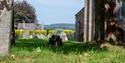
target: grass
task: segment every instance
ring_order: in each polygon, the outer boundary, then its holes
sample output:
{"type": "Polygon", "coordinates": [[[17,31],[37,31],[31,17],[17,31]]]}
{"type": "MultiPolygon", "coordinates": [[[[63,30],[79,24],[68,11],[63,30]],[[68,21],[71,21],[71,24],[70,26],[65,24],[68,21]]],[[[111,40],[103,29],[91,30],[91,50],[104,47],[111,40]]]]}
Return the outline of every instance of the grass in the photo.
{"type": "Polygon", "coordinates": [[[110,45],[110,47],[106,49],[99,49],[97,45],[95,44],[83,44],[72,42],[69,41],[69,42],[64,43],[64,46],[60,47],[51,47],[47,45],[47,40],[33,39],[28,39],[30,40],[24,39],[19,39],[21,40],[17,40],[16,45],[16,46],[11,48],[10,50],[10,54],[9,55],[5,57],[1,57],[0,59],[0,63],[123,63],[125,62],[124,58],[125,60],[125,49],[123,47],[113,46],[110,45]]]}

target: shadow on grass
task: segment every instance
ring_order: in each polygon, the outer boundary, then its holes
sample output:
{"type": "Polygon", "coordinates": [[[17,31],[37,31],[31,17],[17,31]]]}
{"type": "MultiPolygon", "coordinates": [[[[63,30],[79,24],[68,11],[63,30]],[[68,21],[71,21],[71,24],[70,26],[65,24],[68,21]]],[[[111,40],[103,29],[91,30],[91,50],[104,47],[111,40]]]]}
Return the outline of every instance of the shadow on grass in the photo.
{"type": "Polygon", "coordinates": [[[84,43],[86,44],[73,42],[68,41],[70,42],[65,42],[63,46],[59,47],[51,47],[48,45],[47,44],[47,40],[35,39],[20,39],[22,40],[18,40],[16,43],[16,46],[14,47],[24,48],[32,50],[32,49],[40,47],[40,48],[47,49],[50,51],[52,51],[56,53],[59,53],[68,54],[72,52],[73,53],[77,53],[78,54],[79,53],[80,54],[84,52],[91,51],[98,51],[96,52],[101,51],[105,51],[108,49],[100,49],[98,44],[94,44],[84,43]]]}

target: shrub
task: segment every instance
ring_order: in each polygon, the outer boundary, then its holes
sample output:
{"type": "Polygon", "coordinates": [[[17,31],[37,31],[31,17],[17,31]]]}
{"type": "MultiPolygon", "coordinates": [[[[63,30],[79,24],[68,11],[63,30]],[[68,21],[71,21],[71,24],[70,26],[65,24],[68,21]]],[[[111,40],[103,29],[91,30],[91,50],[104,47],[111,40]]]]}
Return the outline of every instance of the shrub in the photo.
{"type": "Polygon", "coordinates": [[[74,32],[76,31],[70,30],[64,30],[64,34],[65,32],[68,38],[68,40],[74,40],[74,32]]]}
{"type": "Polygon", "coordinates": [[[29,35],[33,35],[34,34],[34,30],[29,30],[29,35]]]}
{"type": "Polygon", "coordinates": [[[49,30],[48,34],[53,34],[57,31],[54,30],[49,30]]]}
{"type": "Polygon", "coordinates": [[[74,34],[74,31],[72,30],[64,30],[64,33],[68,34],[66,35],[70,35],[74,34]]]}
{"type": "Polygon", "coordinates": [[[42,35],[40,34],[42,34],[46,36],[47,35],[47,31],[45,30],[26,30],[18,29],[16,30],[15,31],[16,36],[17,34],[17,38],[23,38],[23,34],[26,32],[30,33],[28,34],[34,36],[34,34],[42,35]]]}
{"type": "Polygon", "coordinates": [[[45,30],[35,30],[34,33],[39,35],[44,34],[42,35],[47,35],[47,31],[45,30]]]}
{"type": "Polygon", "coordinates": [[[20,29],[20,31],[18,28],[16,31],[15,29],[15,34],[19,37],[23,37],[24,30],[20,29]]]}
{"type": "Polygon", "coordinates": [[[46,35],[47,35],[47,31],[45,30],[41,30],[41,34],[46,35]]]}

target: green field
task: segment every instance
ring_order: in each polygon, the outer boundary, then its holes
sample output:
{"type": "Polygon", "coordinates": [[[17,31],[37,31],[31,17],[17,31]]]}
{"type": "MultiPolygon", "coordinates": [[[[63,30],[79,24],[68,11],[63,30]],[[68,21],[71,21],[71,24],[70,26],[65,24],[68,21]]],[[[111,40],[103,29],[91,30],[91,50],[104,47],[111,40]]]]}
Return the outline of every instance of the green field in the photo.
{"type": "Polygon", "coordinates": [[[82,44],[69,41],[69,42],[64,43],[64,46],[60,47],[51,47],[47,45],[47,40],[33,39],[25,40],[27,39],[21,39],[16,41],[16,46],[11,48],[10,50],[10,54],[9,55],[5,57],[1,57],[0,59],[0,63],[125,63],[125,49],[122,47],[115,46],[111,46],[106,49],[99,49],[97,45],[91,44],[82,44]]]}

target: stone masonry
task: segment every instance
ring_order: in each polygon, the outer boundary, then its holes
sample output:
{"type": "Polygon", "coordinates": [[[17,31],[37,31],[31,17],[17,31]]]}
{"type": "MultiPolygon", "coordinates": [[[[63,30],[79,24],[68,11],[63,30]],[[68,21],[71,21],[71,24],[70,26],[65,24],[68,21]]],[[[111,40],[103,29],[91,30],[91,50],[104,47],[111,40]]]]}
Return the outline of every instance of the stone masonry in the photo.
{"type": "MultiPolygon", "coordinates": [[[[100,27],[96,25],[99,25],[96,23],[98,18],[97,19],[97,15],[95,18],[96,13],[95,15],[95,9],[96,9],[95,5],[96,7],[95,1],[98,1],[98,3],[104,0],[83,0],[85,1],[84,10],[79,10],[81,11],[77,13],[76,16],[76,37],[77,41],[90,42],[94,40],[98,40],[98,39],[94,39],[97,38],[96,35],[97,34],[98,34],[99,40],[101,40],[99,39],[103,36],[99,36],[102,34],[100,33],[103,28],[102,26],[101,29],[96,27],[100,27]],[[83,38],[82,40],[80,39],[83,38]]],[[[124,38],[124,42],[125,40],[125,0],[120,1],[118,0],[114,0],[116,4],[115,10],[116,14],[116,18],[118,26],[119,27],[122,29],[123,29],[124,33],[123,32],[124,38]]],[[[107,27],[106,25],[108,24],[104,23],[104,30],[108,28],[105,27],[107,27]]]]}
{"type": "Polygon", "coordinates": [[[79,12],[76,14],[76,33],[77,41],[89,42],[93,40],[94,40],[95,29],[95,25],[94,14],[94,0],[85,0],[85,5],[83,9],[79,12]]]}
{"type": "Polygon", "coordinates": [[[9,50],[10,41],[11,37],[10,39],[11,36],[10,35],[11,31],[10,33],[11,29],[11,14],[12,10],[11,12],[11,6],[12,0],[0,0],[0,56],[4,56],[8,54],[9,50]]]}

